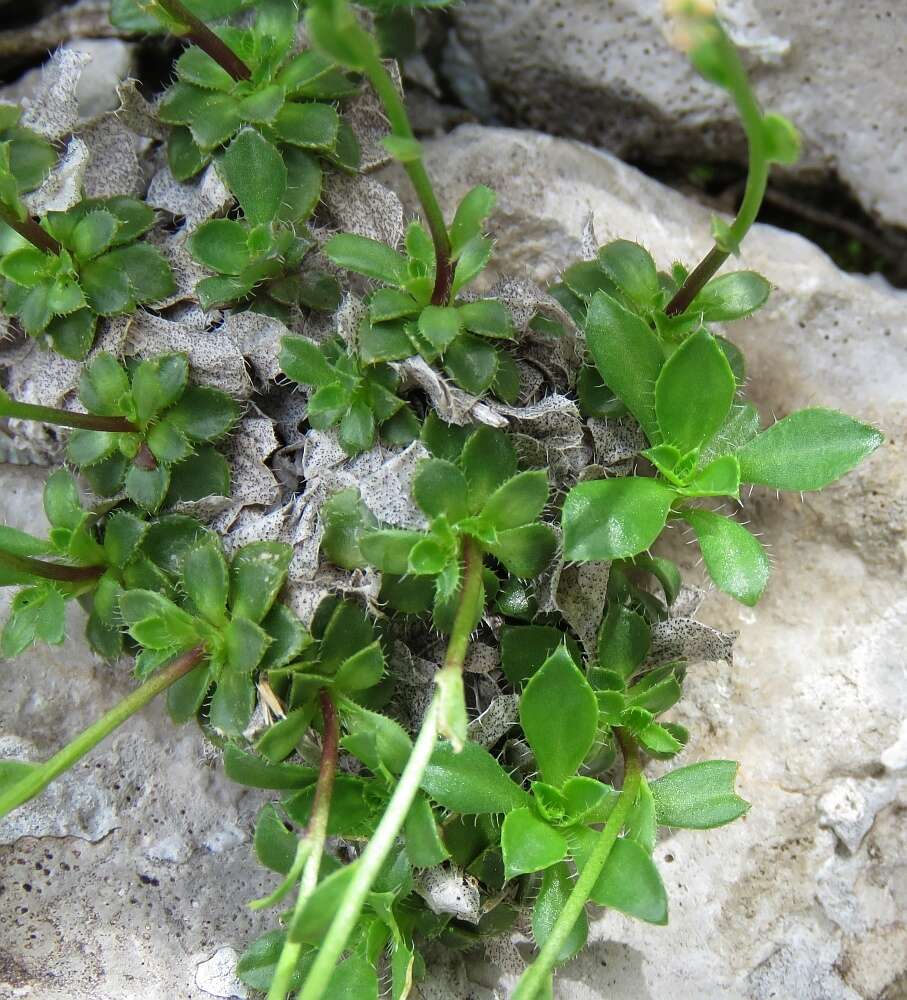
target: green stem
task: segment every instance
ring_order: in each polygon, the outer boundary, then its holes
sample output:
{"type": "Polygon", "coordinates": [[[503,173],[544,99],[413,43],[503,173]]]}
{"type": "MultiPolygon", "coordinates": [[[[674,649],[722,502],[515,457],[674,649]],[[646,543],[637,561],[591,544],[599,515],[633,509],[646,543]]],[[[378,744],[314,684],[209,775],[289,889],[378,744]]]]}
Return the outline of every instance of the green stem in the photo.
{"type": "Polygon", "coordinates": [[[178,0],[154,0],[151,6],[158,5],[172,18],[187,28],[183,34],[215,61],[236,81],[251,79],[251,70],[205,23],[191,12],[178,0]]]}
{"type": "Polygon", "coordinates": [[[58,256],[62,249],[62,245],[27,214],[22,220],[4,206],[0,206],[0,220],[37,248],[43,252],[58,256]]]}
{"type": "Polygon", "coordinates": [[[196,667],[207,653],[203,647],[197,647],[178,657],[126,697],[117,705],[84,731],[49,760],[6,789],[0,796],[0,819],[37,795],[59,775],[72,767],[112,732],[160,693],[196,667]]]}
{"type": "MultiPolygon", "coordinates": [[[[309,849],[291,921],[291,926],[300,917],[317,884],[327,832],[330,806],[336,773],[339,739],[339,723],[336,708],[327,690],[322,690],[319,696],[324,724],[324,732],[319,772],[310,819],[304,838],[309,849]]],[[[284,1000],[290,989],[293,975],[297,967],[303,946],[302,942],[292,940],[288,934],[283,946],[268,993],[268,1000],[284,1000]]]]}
{"type": "Polygon", "coordinates": [[[0,565],[9,569],[46,579],[70,583],[75,583],[96,580],[106,572],[106,566],[101,565],[87,566],[74,566],[50,562],[32,557],[10,553],[0,549],[0,565]]]}
{"type": "Polygon", "coordinates": [[[122,417],[109,417],[74,412],[54,407],[23,403],[12,399],[5,393],[0,390],[0,417],[40,421],[66,427],[116,433],[131,433],[140,430],[136,425],[122,417]]]}
{"type": "Polygon", "coordinates": [[[538,956],[522,975],[510,1000],[535,1000],[552,970],[577,920],[581,915],[599,876],[637,798],[640,785],[641,771],[637,746],[631,738],[618,731],[625,762],[624,782],[619,798],[607,821],[585,866],[580,873],[568,898],[538,956]]]}
{"type": "MultiPolygon", "coordinates": [[[[369,891],[393,846],[416,796],[424,773],[433,752],[440,725],[444,698],[444,689],[439,681],[409,758],[381,820],[362,854],[355,863],[356,870],[324,939],[297,1000],[320,1000],[324,997],[335,967],[357,922],[369,891]]],[[[482,566],[481,554],[474,542],[467,539],[464,544],[465,572],[444,665],[435,680],[447,671],[447,677],[462,669],[473,625],[476,595],[480,593],[482,566]]]]}
{"type": "MultiPolygon", "coordinates": [[[[403,164],[424,212],[433,242],[436,260],[436,278],[431,300],[433,305],[445,305],[449,301],[453,277],[450,240],[443,214],[428,173],[421,157],[403,164]]],[[[371,50],[364,64],[364,71],[383,105],[393,135],[416,142],[404,103],[394,83],[377,54],[371,50]]]]}
{"type": "MultiPolygon", "coordinates": [[[[735,48],[721,28],[716,41],[721,49],[722,60],[728,74],[728,87],[737,106],[748,142],[748,173],[743,199],[735,219],[730,228],[732,246],[739,245],[756,219],[765,194],[770,166],[761,109],[750,87],[745,69],[735,48]]],[[[715,245],[688,277],[665,309],[667,316],[677,316],[685,311],[699,292],[730,256],[729,252],[715,245]]]]}

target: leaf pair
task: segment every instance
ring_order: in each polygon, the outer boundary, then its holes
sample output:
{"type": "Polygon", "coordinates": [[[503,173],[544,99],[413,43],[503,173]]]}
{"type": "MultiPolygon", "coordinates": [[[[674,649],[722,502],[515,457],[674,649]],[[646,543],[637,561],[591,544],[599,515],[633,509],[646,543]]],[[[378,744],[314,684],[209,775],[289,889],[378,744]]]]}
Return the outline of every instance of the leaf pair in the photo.
{"type": "Polygon", "coordinates": [[[308,398],[307,418],[314,429],[324,430],[337,425],[340,443],[346,453],[352,456],[374,447],[379,430],[383,440],[389,444],[407,444],[419,435],[419,423],[411,408],[395,394],[399,384],[399,377],[389,365],[361,365],[355,354],[347,350],[338,338],[319,346],[301,336],[286,336],[281,341],[280,365],[285,374],[300,384],[314,386],[316,391],[308,398]]]}
{"type": "Polygon", "coordinates": [[[35,336],[46,333],[58,353],[77,360],[83,358],[93,343],[98,316],[112,316],[133,312],[137,306],[165,300],[176,289],[170,266],[156,248],[138,240],[154,224],[154,211],[144,203],[127,197],[83,200],[67,211],[49,211],[42,221],[44,230],[62,247],[59,253],[50,253],[24,242],[0,258],[0,274],[4,279],[5,311],[17,317],[26,333],[35,336]]]}
{"type": "Polygon", "coordinates": [[[89,413],[104,417],[122,417],[131,428],[125,431],[76,429],[71,435],[67,449],[68,460],[81,468],[98,494],[111,496],[121,489],[142,509],[156,511],[169,495],[170,501],[229,494],[229,469],[224,458],[211,448],[200,447],[225,435],[238,417],[238,405],[225,394],[215,389],[189,385],[189,362],[183,354],[166,354],[124,366],[110,354],[100,353],[83,369],[78,396],[89,413]]]}

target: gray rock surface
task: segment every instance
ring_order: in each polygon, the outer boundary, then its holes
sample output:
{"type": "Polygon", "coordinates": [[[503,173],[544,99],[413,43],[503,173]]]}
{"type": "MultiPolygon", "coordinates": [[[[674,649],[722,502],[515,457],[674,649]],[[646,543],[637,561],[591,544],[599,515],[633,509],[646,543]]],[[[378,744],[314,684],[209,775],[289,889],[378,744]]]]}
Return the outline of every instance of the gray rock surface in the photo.
{"type": "MultiPolygon", "coordinates": [[[[692,668],[676,716],[693,734],[683,762],[722,757],[741,761],[739,787],[753,807],[743,822],[707,833],[680,831],[662,838],[654,852],[671,898],[670,924],[657,929],[608,912],[594,922],[594,944],[557,977],[555,994],[564,1000],[611,998],[701,1000],[893,1000],[907,996],[907,777],[903,736],[907,709],[907,591],[905,565],[907,554],[907,295],[866,279],[842,274],[819,249],[798,236],[758,226],[745,242],[740,267],[761,270],[775,286],[768,305],[753,318],[727,327],[749,359],[750,394],[766,416],[816,404],[835,406],[882,426],[890,441],[862,467],[832,489],[800,498],[757,489],[745,501],[746,511],[773,553],[774,573],[762,603],[750,610],[713,591],[697,617],[723,630],[740,630],[732,667],[720,662],[692,668]]],[[[676,259],[694,264],[709,246],[709,212],[609,156],[576,143],[525,132],[465,127],[429,146],[429,164],[448,213],[471,185],[485,182],[498,192],[498,207],[490,223],[505,270],[546,282],[580,254],[582,227],[591,211],[599,243],[618,237],[640,240],[663,268],[676,259]]],[[[706,582],[679,532],[664,548],[688,566],[690,581],[706,582]]],[[[474,964],[469,973],[487,986],[503,986],[489,966],[474,964]]]]}
{"type": "MultiPolygon", "coordinates": [[[[452,9],[458,37],[474,57],[497,102],[508,117],[533,127],[600,145],[623,157],[655,160],[742,159],[746,147],[727,96],[699,78],[674,47],[660,0],[472,0],[452,9]]],[[[805,140],[804,156],[796,170],[799,175],[837,174],[867,209],[889,223],[907,226],[907,203],[901,174],[907,148],[907,10],[894,0],[804,0],[783,4],[760,0],[720,0],[719,11],[750,66],[758,95],[766,107],[787,114],[801,130],[805,140]]]]}
{"type": "MultiPolygon", "coordinates": [[[[907,424],[907,296],[837,271],[823,254],[799,237],[761,227],[746,242],[741,266],[762,270],[776,286],[768,308],[728,332],[749,354],[752,397],[777,415],[820,401],[880,423],[892,441],[858,472],[825,494],[782,498],[757,490],[745,505],[773,548],[776,570],[764,601],[752,611],[712,593],[699,616],[719,629],[740,629],[734,668],[720,662],[694,668],[677,718],[692,730],[687,762],[714,756],[741,760],[740,791],[754,804],[745,821],[707,834],[683,830],[661,840],[655,854],[671,898],[671,923],[664,929],[637,924],[611,912],[595,919],[592,947],[559,974],[555,993],[563,1000],[668,997],[678,1000],[897,1000],[907,995],[907,853],[905,755],[907,613],[907,509],[904,431],[907,424]]],[[[23,809],[0,852],[0,995],[46,1000],[204,1000],[236,989],[229,962],[263,926],[243,905],[273,882],[251,859],[249,837],[257,802],[204,763],[205,747],[191,727],[176,730],[153,705],[98,749],[59,790],[53,811],[36,803],[23,809]]],[[[430,146],[430,165],[449,211],[470,185],[483,181],[500,192],[492,227],[506,271],[547,281],[580,253],[580,231],[591,210],[600,242],[620,235],[645,241],[662,267],[677,257],[691,263],[708,247],[709,212],[606,155],[566,140],[472,126],[430,146]]],[[[37,649],[0,672],[0,735],[48,755],[129,689],[128,668],[101,665],[76,640],[62,649],[37,649]]],[[[450,958],[436,964],[423,998],[501,997],[510,981],[485,961],[450,958]]],[[[0,468],[0,516],[18,527],[39,527],[40,470],[0,468]]],[[[697,574],[680,536],[666,543],[697,574]]]]}

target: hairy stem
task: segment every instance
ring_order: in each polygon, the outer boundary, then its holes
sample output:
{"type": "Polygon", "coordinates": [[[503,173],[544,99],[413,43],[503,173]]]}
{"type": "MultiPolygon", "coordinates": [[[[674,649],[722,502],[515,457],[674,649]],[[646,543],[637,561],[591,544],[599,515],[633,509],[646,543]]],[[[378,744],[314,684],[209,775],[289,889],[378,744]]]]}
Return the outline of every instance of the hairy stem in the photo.
{"type": "Polygon", "coordinates": [[[0,390],[0,418],[12,418],[39,421],[65,427],[117,433],[137,432],[139,427],[122,417],[110,417],[74,412],[59,408],[23,403],[12,399],[0,390]]]}
{"type": "Polygon", "coordinates": [[[224,69],[236,81],[249,80],[252,74],[249,68],[222,39],[217,36],[205,23],[188,10],[180,0],[155,0],[151,6],[157,5],[186,28],[183,35],[200,48],[224,69]]]}
{"type": "MultiPolygon", "coordinates": [[[[721,29],[715,42],[720,46],[722,61],[728,73],[728,87],[737,106],[748,142],[748,173],[743,199],[736,217],[730,228],[732,245],[739,245],[756,219],[766,190],[770,163],[766,146],[762,112],[749,84],[745,69],[734,46],[721,29]]],[[[699,292],[731,255],[716,244],[690,274],[665,309],[667,316],[677,316],[685,311],[699,292]]]]}
{"type": "MultiPolygon", "coordinates": [[[[322,690],[319,697],[324,724],[324,733],[320,766],[309,824],[303,836],[307,843],[308,853],[293,913],[291,924],[300,916],[316,887],[327,833],[330,806],[336,773],[339,738],[339,722],[336,708],[328,691],[322,690]]],[[[293,941],[288,934],[283,946],[268,993],[268,1000],[284,1000],[291,987],[292,976],[297,966],[302,948],[302,942],[293,941]]]]}
{"type": "MultiPolygon", "coordinates": [[[[444,693],[442,685],[438,683],[407,764],[400,776],[387,808],[363,853],[355,863],[356,870],[324,939],[297,1000],[319,1000],[326,996],[326,990],[335,967],[359,918],[365,900],[397,838],[418,791],[422,778],[435,746],[440,724],[444,693]]],[[[463,545],[466,566],[458,604],[444,665],[438,676],[447,671],[461,671],[469,643],[469,636],[474,624],[472,610],[481,582],[482,564],[481,553],[470,539],[463,545]]]]}
{"type": "MultiPolygon", "coordinates": [[[[453,277],[450,242],[447,227],[429,175],[421,157],[403,164],[421,205],[428,224],[434,246],[436,262],[436,278],[431,300],[433,305],[446,305],[449,300],[453,277]]],[[[394,136],[416,141],[403,100],[378,55],[371,53],[364,67],[364,71],[382,103],[394,136]]]]}
{"type": "Polygon", "coordinates": [[[534,1000],[552,971],[567,939],[580,915],[637,798],[640,785],[641,771],[637,746],[631,738],[618,731],[618,737],[623,751],[625,763],[624,783],[619,797],[599,837],[586,865],[575,881],[574,886],[546,941],[535,960],[523,973],[510,1000],[534,1000]]]}
{"type": "Polygon", "coordinates": [[[46,579],[70,583],[86,582],[99,579],[107,569],[105,565],[75,566],[51,562],[28,556],[10,553],[0,549],[0,566],[46,579]]]}
{"type": "Polygon", "coordinates": [[[58,255],[62,249],[61,244],[28,215],[21,220],[11,211],[4,206],[0,206],[0,220],[41,251],[49,254],[58,255]]]}
{"type": "Polygon", "coordinates": [[[47,761],[7,788],[0,796],[0,819],[37,795],[58,776],[73,766],[118,727],[167,688],[199,665],[206,653],[204,647],[199,646],[179,656],[144,683],[47,761]]]}

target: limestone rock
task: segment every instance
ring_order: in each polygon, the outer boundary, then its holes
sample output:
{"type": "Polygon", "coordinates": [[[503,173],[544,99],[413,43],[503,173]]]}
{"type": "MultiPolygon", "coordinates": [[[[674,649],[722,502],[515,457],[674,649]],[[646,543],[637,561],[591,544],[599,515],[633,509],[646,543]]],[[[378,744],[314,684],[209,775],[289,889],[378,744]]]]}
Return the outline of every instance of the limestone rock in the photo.
{"type": "MultiPolygon", "coordinates": [[[[802,1000],[850,1000],[902,996],[907,977],[907,870],[903,816],[907,782],[900,767],[907,702],[903,667],[907,630],[907,467],[904,437],[907,414],[907,295],[874,281],[841,273],[812,243],[769,227],[755,227],[734,266],[763,272],[774,285],[768,305],[751,319],[728,325],[725,333],[743,348],[749,363],[749,393],[766,417],[817,403],[837,407],[882,426],[890,441],[857,471],[829,490],[802,498],[759,489],[744,499],[745,512],[773,553],[774,572],[762,603],[750,610],[711,590],[696,618],[725,632],[739,632],[733,660],[692,667],[675,718],[691,730],[690,746],[680,763],[716,758],[740,760],[740,791],[753,805],[744,821],[710,832],[678,831],[662,837],[654,854],[670,896],[670,924],[656,929],[608,911],[593,922],[591,947],[556,976],[555,996],[567,1000],[613,997],[743,1000],[796,996],[802,1000]]],[[[449,216],[469,186],[482,182],[498,191],[498,206],[490,221],[499,270],[545,283],[582,254],[582,229],[591,211],[600,243],[622,236],[645,243],[662,269],[678,259],[693,265],[709,247],[709,212],[615,159],[583,145],[531,133],[467,126],[428,146],[428,165],[449,216]]],[[[669,532],[662,550],[684,564],[688,583],[706,583],[681,535],[669,532]]],[[[487,965],[469,964],[472,979],[491,986],[487,965]]],[[[412,208],[403,180],[395,174],[395,186],[412,208]]]]}
{"type": "MultiPolygon", "coordinates": [[[[671,35],[661,0],[474,0],[452,8],[458,38],[472,54],[505,115],[529,126],[595,143],[625,157],[669,162],[673,157],[743,161],[745,144],[729,98],[702,80],[669,42],[671,35]]],[[[907,204],[900,172],[907,148],[904,120],[907,85],[903,8],[890,0],[854,4],[844,0],[805,0],[784,4],[758,0],[720,0],[719,13],[751,69],[757,93],[765,107],[787,114],[802,131],[806,146],[797,175],[837,174],[868,210],[891,224],[907,225],[907,204]]]]}

